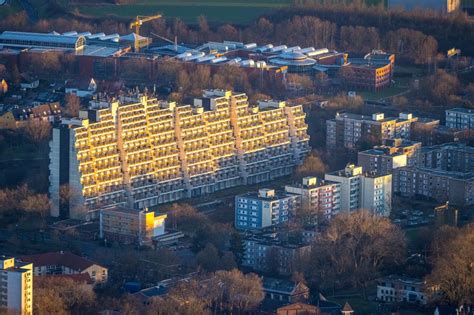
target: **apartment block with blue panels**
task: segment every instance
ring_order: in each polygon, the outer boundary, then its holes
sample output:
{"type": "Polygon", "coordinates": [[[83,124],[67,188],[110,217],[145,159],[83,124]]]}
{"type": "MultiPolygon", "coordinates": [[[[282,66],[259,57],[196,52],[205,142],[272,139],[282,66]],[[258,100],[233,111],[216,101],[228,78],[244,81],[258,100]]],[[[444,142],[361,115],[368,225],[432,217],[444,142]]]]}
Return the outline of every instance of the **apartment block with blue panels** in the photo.
{"type": "Polygon", "coordinates": [[[237,229],[246,230],[259,229],[280,224],[288,221],[289,217],[294,213],[299,196],[282,193],[278,194],[272,189],[261,189],[256,193],[250,193],[242,195],[237,195],[235,198],[235,226],[237,229]]]}

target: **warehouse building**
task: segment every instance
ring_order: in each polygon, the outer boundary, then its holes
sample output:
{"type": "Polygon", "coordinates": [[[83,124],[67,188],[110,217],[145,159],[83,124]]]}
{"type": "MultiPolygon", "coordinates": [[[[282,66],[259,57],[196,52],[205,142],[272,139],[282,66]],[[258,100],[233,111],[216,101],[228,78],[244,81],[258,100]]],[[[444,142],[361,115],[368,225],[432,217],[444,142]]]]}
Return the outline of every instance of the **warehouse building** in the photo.
{"type": "Polygon", "coordinates": [[[81,35],[75,35],[77,36],[54,34],[21,32],[5,31],[0,36],[0,46],[8,47],[27,48],[52,48],[65,49],[77,51],[83,49],[86,43],[85,37],[81,35]]]}

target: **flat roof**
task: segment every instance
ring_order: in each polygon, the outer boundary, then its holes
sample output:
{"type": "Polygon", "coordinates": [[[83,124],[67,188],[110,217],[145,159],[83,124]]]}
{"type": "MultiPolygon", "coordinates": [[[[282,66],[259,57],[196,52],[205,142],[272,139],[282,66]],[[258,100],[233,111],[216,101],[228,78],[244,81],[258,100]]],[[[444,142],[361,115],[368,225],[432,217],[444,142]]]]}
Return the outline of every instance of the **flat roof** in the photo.
{"type": "Polygon", "coordinates": [[[86,56],[90,56],[107,57],[112,56],[121,51],[121,48],[117,47],[104,46],[94,45],[86,45],[82,50],[78,51],[75,52],[75,55],[86,56]]]}
{"type": "Polygon", "coordinates": [[[249,192],[249,193],[237,195],[236,197],[242,197],[254,199],[259,200],[269,201],[273,201],[290,198],[294,198],[295,196],[296,195],[285,194],[287,193],[281,192],[275,192],[275,193],[274,197],[268,198],[263,197],[257,192],[249,192]]]}
{"type": "Polygon", "coordinates": [[[428,152],[438,150],[446,150],[448,149],[462,151],[467,153],[474,154],[474,147],[466,145],[467,144],[456,142],[452,142],[448,143],[445,143],[437,145],[429,146],[424,146],[421,148],[421,152],[428,152]]]}
{"type": "Polygon", "coordinates": [[[465,113],[468,114],[474,114],[474,110],[473,109],[463,108],[453,108],[451,109],[447,109],[446,112],[450,111],[455,112],[465,113]]]}

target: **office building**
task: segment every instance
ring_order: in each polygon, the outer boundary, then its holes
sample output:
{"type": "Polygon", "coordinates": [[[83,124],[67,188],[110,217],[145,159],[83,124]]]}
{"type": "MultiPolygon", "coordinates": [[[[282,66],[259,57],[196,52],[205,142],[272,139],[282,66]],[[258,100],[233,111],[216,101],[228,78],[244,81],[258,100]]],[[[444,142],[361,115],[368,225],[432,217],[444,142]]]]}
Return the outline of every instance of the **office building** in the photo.
{"type": "Polygon", "coordinates": [[[366,209],[377,215],[384,216],[388,216],[391,211],[392,187],[392,174],[379,175],[368,173],[364,173],[362,167],[349,164],[344,170],[336,171],[325,175],[325,180],[340,183],[340,212],[352,212],[361,209],[366,209]]]}
{"type": "Polygon", "coordinates": [[[33,272],[34,276],[66,275],[71,275],[88,274],[91,280],[95,283],[103,283],[107,281],[108,277],[108,269],[90,260],[68,252],[59,251],[61,252],[52,252],[33,255],[20,256],[21,261],[31,263],[34,265],[33,272]]]}
{"type": "Polygon", "coordinates": [[[362,141],[369,141],[380,145],[384,139],[394,139],[399,138],[408,139],[410,136],[411,124],[419,119],[408,113],[400,113],[398,118],[387,117],[382,113],[376,113],[370,116],[348,113],[337,113],[335,118],[326,121],[327,129],[327,137],[326,142],[328,149],[342,148],[342,147],[351,149],[356,147],[362,141]]]}
{"type": "Polygon", "coordinates": [[[12,257],[0,256],[0,312],[5,311],[5,313],[12,312],[15,314],[28,315],[33,314],[33,265],[30,263],[24,263],[19,261],[12,257]]]}
{"type": "Polygon", "coordinates": [[[287,222],[290,216],[294,215],[296,203],[299,197],[295,195],[285,194],[284,193],[278,194],[272,189],[261,189],[256,193],[249,193],[242,195],[237,195],[235,198],[235,227],[242,230],[249,229],[259,229],[280,224],[287,222]]]}
{"type": "Polygon", "coordinates": [[[100,230],[100,237],[110,241],[116,241],[127,244],[133,243],[141,245],[146,244],[151,245],[154,237],[158,237],[165,234],[165,221],[168,215],[164,214],[159,215],[152,211],[144,210],[138,210],[122,207],[114,207],[112,208],[101,209],[99,218],[100,230]]]}
{"type": "Polygon", "coordinates": [[[392,276],[385,277],[377,280],[377,300],[384,302],[392,302],[399,303],[404,302],[421,304],[425,305],[428,301],[426,291],[426,283],[419,279],[413,279],[404,277],[392,276]]]}
{"type": "Polygon", "coordinates": [[[301,184],[285,185],[285,191],[289,194],[298,195],[298,208],[303,211],[307,211],[311,213],[311,223],[317,223],[322,220],[327,222],[329,220],[340,211],[340,184],[323,180],[319,180],[315,177],[304,177],[301,184]]]}
{"type": "Polygon", "coordinates": [[[378,60],[371,61],[364,59],[353,58],[349,60],[349,65],[341,68],[341,78],[344,85],[348,88],[360,90],[379,91],[385,88],[390,87],[393,74],[393,65],[390,61],[378,60]]]}
{"type": "Polygon", "coordinates": [[[421,147],[421,143],[403,139],[388,139],[384,141],[384,145],[376,146],[372,149],[364,151],[358,152],[358,165],[362,167],[366,172],[380,175],[391,174],[395,168],[407,166],[413,166],[417,165],[419,157],[419,152],[421,147]]]}
{"type": "Polygon", "coordinates": [[[449,128],[462,129],[474,129],[474,110],[465,108],[454,108],[445,111],[446,126],[449,128]]]}
{"type": "Polygon", "coordinates": [[[301,163],[309,150],[307,130],[304,113],[301,105],[293,106],[277,101],[262,101],[256,106],[250,106],[246,95],[220,90],[206,90],[202,98],[195,100],[194,105],[177,105],[173,102],[159,101],[143,95],[122,97],[119,101],[107,102],[93,101],[88,111],[81,111],[78,118],[65,120],[53,130],[53,138],[50,144],[50,194],[52,201],[52,216],[84,218],[95,216],[98,208],[106,206],[126,206],[139,209],[188,197],[195,197],[239,185],[259,183],[292,173],[294,166],[301,163]],[[65,202],[60,202],[59,194],[61,187],[68,187],[70,198],[65,202]]]}

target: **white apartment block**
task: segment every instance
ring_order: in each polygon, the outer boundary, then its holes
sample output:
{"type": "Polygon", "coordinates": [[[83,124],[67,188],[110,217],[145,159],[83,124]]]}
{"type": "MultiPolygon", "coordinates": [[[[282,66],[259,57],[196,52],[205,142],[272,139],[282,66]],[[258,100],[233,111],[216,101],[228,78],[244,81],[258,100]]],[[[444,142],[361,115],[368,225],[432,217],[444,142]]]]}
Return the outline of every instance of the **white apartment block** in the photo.
{"type": "Polygon", "coordinates": [[[377,281],[377,300],[385,302],[404,302],[422,304],[426,304],[428,301],[427,295],[425,291],[426,287],[426,283],[423,280],[406,278],[394,276],[389,276],[378,280],[377,281]]]}
{"type": "Polygon", "coordinates": [[[308,209],[312,213],[314,214],[314,219],[319,221],[320,217],[325,220],[329,220],[340,211],[341,204],[341,186],[339,183],[329,182],[323,180],[319,180],[315,177],[304,177],[301,184],[287,185],[285,187],[285,191],[290,194],[294,194],[300,196],[299,203],[300,201],[299,207],[308,209]]]}
{"type": "Polygon", "coordinates": [[[30,263],[25,263],[17,261],[13,257],[0,256],[0,314],[2,311],[9,312],[14,312],[11,314],[31,315],[33,312],[33,265],[30,263]]]}
{"type": "Polygon", "coordinates": [[[331,173],[325,174],[325,180],[333,182],[340,183],[340,212],[352,212],[361,209],[366,209],[377,215],[384,216],[388,216],[391,210],[392,188],[392,174],[379,175],[364,173],[362,167],[348,164],[345,169],[331,173]]]}
{"type": "Polygon", "coordinates": [[[284,102],[264,101],[255,106],[249,106],[246,94],[238,94],[222,90],[205,90],[202,99],[196,99],[193,105],[180,105],[143,96],[128,96],[112,102],[92,102],[90,110],[81,112],[77,119],[63,120],[60,126],[54,128],[50,154],[50,195],[53,203],[52,216],[84,218],[96,215],[96,210],[105,206],[125,206],[140,209],[185,198],[195,197],[243,184],[254,184],[292,173],[294,166],[301,163],[309,150],[307,127],[302,106],[290,106],[284,102]],[[63,187],[69,187],[69,199],[59,198],[63,187]]]}
{"type": "Polygon", "coordinates": [[[474,129],[474,110],[465,108],[454,108],[445,111],[446,125],[448,128],[461,129],[474,129]]]}
{"type": "Polygon", "coordinates": [[[368,209],[378,216],[383,216],[388,217],[391,211],[392,191],[392,174],[378,175],[366,174],[362,179],[362,200],[361,209],[368,209]]]}

